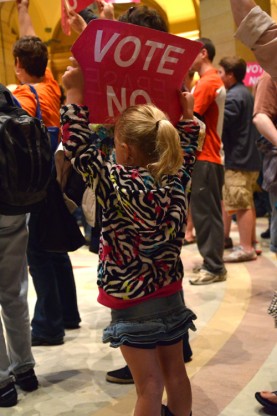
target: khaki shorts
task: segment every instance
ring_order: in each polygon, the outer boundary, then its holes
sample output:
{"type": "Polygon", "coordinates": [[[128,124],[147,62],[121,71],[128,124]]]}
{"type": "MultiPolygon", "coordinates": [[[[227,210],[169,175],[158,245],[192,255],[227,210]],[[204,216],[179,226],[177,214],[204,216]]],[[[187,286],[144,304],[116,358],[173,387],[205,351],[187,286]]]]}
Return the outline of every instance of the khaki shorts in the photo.
{"type": "Polygon", "coordinates": [[[253,208],[254,206],[253,194],[256,188],[259,172],[253,171],[245,171],[225,170],[225,183],[223,189],[223,197],[225,210],[231,214],[239,210],[245,210],[253,208]]]}

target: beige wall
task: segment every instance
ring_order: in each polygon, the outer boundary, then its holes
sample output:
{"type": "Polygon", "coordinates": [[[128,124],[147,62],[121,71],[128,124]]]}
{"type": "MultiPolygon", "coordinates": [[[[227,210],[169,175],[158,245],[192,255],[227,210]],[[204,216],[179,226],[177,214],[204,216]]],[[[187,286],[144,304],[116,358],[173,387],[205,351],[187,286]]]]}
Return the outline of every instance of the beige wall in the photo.
{"type": "MultiPolygon", "coordinates": [[[[240,42],[235,40],[233,35],[236,29],[230,8],[230,4],[229,0],[200,0],[200,18],[201,36],[209,38],[212,40],[216,47],[216,56],[214,61],[215,66],[223,56],[236,55],[241,57],[248,61],[256,61],[253,53],[240,42]]],[[[266,12],[271,13],[270,0],[258,0],[256,1],[266,12]]]]}

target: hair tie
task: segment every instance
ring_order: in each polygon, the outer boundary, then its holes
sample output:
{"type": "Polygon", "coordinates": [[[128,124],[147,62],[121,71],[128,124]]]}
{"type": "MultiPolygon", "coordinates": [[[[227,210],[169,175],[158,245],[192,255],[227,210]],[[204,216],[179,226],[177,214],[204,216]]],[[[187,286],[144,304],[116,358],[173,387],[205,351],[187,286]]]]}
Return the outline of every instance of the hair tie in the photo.
{"type": "Polygon", "coordinates": [[[160,129],[159,128],[159,124],[161,120],[158,120],[156,123],[156,130],[160,129]]]}

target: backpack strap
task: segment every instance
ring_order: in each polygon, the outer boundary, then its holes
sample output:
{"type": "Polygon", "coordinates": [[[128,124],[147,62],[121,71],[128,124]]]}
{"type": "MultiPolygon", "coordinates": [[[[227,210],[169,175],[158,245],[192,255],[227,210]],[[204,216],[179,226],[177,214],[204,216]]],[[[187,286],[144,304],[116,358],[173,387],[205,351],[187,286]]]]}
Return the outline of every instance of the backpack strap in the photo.
{"type": "Polygon", "coordinates": [[[37,104],[36,111],[36,115],[35,117],[42,121],[43,121],[42,116],[40,104],[39,98],[36,90],[34,86],[29,84],[28,84],[31,91],[35,96],[36,98],[37,104]]]}

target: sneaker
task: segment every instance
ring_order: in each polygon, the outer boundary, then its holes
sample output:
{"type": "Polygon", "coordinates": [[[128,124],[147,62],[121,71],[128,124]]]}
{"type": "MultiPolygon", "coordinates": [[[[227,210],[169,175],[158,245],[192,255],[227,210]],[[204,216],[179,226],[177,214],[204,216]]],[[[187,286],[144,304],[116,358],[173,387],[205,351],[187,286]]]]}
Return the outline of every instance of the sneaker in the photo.
{"type": "Polygon", "coordinates": [[[22,390],[30,392],[36,390],[38,387],[38,380],[33,369],[31,369],[23,373],[15,374],[14,373],[15,380],[15,384],[19,386],[22,390]]]}
{"type": "Polygon", "coordinates": [[[122,384],[134,384],[134,381],[131,373],[128,366],[126,366],[117,370],[110,371],[106,373],[106,381],[113,383],[122,384]]]}
{"type": "Polygon", "coordinates": [[[229,249],[233,248],[233,243],[232,238],[228,237],[225,237],[224,242],[224,249],[229,249]]]}
{"type": "Polygon", "coordinates": [[[62,336],[62,338],[44,338],[40,337],[32,336],[32,346],[51,346],[60,345],[64,344],[64,340],[62,336]]]}
{"type": "Polygon", "coordinates": [[[0,388],[0,407],[11,407],[17,404],[17,393],[14,382],[13,381],[9,383],[4,387],[0,388]]]}
{"type": "Polygon", "coordinates": [[[262,247],[260,242],[256,241],[254,242],[253,243],[253,247],[257,255],[261,255],[262,253],[262,247]]]}
{"type": "Polygon", "coordinates": [[[231,253],[223,257],[223,261],[226,262],[244,262],[248,261],[255,260],[257,259],[257,255],[254,249],[252,251],[248,252],[244,250],[241,246],[238,246],[233,249],[231,253]]]}
{"type": "Polygon", "coordinates": [[[190,280],[189,281],[191,285],[204,285],[225,281],[227,276],[227,272],[225,271],[221,273],[217,274],[212,273],[204,269],[201,269],[197,274],[194,279],[190,280]]]}
{"type": "Polygon", "coordinates": [[[203,270],[203,266],[202,264],[198,264],[194,266],[192,270],[193,273],[195,274],[199,273],[202,268],[203,270]]]}

